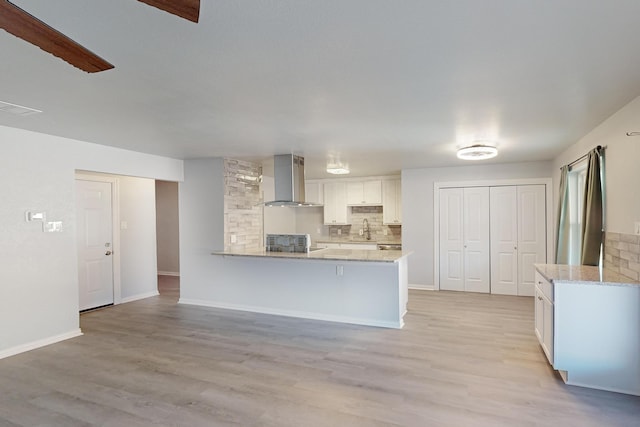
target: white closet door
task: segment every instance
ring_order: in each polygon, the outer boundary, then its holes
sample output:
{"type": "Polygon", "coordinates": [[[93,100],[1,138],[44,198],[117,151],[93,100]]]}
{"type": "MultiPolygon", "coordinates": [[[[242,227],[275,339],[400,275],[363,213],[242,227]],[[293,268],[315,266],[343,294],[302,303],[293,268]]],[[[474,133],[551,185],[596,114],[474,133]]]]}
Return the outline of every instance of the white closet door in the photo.
{"type": "Polygon", "coordinates": [[[440,261],[439,268],[440,289],[460,291],[464,290],[464,279],[463,238],[463,188],[448,188],[440,190],[439,199],[440,204],[439,209],[440,218],[439,231],[440,251],[439,256],[440,261]]]}
{"type": "Polygon", "coordinates": [[[496,294],[517,295],[518,291],[518,225],[517,202],[517,186],[503,186],[490,188],[491,234],[491,293],[496,294]]]}
{"type": "Polygon", "coordinates": [[[474,187],[472,188],[464,188],[463,195],[463,227],[464,249],[464,291],[488,293],[490,289],[490,272],[489,215],[489,187],[474,187]]]}
{"type": "Polygon", "coordinates": [[[518,295],[525,296],[533,296],[535,288],[535,274],[534,263],[546,263],[546,198],[544,185],[527,185],[517,187],[518,214],[518,295]]]}

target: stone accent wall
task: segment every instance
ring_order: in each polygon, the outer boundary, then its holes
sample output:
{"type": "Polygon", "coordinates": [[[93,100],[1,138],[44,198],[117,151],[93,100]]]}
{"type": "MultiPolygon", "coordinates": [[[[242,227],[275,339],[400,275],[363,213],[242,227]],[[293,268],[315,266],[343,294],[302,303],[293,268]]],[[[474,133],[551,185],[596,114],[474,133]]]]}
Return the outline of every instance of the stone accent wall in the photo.
{"type": "Polygon", "coordinates": [[[351,225],[335,226],[329,224],[329,234],[330,240],[341,241],[347,242],[353,240],[363,240],[365,236],[360,236],[359,232],[363,227],[363,220],[367,218],[371,235],[371,241],[383,243],[386,242],[401,242],[401,225],[395,225],[389,226],[383,224],[382,206],[376,206],[366,207],[351,207],[351,225]],[[342,234],[337,234],[339,229],[342,234]],[[386,229],[387,235],[384,234],[386,229]]]}
{"type": "Polygon", "coordinates": [[[224,173],[225,187],[224,206],[225,228],[224,232],[225,250],[234,250],[257,249],[262,248],[263,220],[262,194],[260,190],[260,178],[262,174],[262,165],[255,163],[231,159],[224,159],[224,173]],[[235,236],[236,242],[231,244],[232,236],[235,236]]]}
{"type": "Polygon", "coordinates": [[[640,236],[635,235],[606,232],[605,245],[604,267],[617,272],[624,276],[637,281],[640,280],[640,236]]]}

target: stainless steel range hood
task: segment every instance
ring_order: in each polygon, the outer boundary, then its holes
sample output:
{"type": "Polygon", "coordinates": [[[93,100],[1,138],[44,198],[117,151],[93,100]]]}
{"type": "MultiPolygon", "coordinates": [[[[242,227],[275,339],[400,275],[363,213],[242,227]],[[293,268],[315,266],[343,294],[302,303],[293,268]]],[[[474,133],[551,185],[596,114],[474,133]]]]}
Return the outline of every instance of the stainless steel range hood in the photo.
{"type": "Polygon", "coordinates": [[[315,206],[319,205],[305,202],[304,157],[289,154],[283,155],[274,155],[274,176],[275,200],[263,203],[266,206],[290,206],[294,207],[315,206]]]}

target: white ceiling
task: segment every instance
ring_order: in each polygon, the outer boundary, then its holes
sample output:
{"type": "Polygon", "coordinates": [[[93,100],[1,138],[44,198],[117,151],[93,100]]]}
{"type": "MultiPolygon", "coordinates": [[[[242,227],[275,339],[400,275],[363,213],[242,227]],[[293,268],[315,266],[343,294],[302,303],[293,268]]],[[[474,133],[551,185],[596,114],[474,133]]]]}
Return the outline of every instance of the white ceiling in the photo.
{"type": "Polygon", "coordinates": [[[462,165],[455,157],[455,149],[476,139],[496,139],[500,152],[494,163],[551,159],[640,93],[640,0],[202,0],[200,21],[197,25],[132,0],[13,0],[13,2],[113,63],[116,69],[89,75],[7,33],[0,31],[0,100],[43,110],[43,114],[19,118],[0,111],[0,124],[107,145],[178,158],[225,156],[256,159],[291,152],[306,156],[308,177],[324,177],[324,164],[331,153],[348,162],[354,175],[388,174],[404,168],[462,165]]]}

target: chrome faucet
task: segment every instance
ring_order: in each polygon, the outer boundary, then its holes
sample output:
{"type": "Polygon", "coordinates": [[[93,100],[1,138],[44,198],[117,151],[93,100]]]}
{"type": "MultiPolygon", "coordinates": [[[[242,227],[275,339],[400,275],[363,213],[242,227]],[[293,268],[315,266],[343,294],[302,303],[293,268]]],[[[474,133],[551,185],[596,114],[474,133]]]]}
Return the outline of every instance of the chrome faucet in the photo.
{"type": "Polygon", "coordinates": [[[370,231],[368,220],[366,218],[364,219],[363,220],[363,233],[365,236],[366,240],[371,240],[371,236],[370,231]]]}

